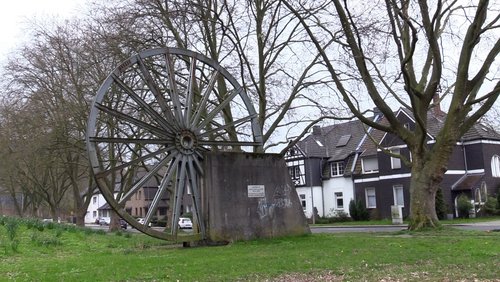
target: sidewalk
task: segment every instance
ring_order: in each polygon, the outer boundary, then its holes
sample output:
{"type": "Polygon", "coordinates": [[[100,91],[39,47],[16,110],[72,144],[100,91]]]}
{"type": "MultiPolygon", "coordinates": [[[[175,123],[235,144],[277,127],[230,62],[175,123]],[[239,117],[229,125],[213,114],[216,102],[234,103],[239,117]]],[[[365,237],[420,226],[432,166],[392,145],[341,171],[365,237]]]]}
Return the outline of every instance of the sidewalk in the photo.
{"type": "MultiPolygon", "coordinates": [[[[331,224],[328,224],[324,225],[310,225],[311,227],[318,228],[330,228],[334,227],[335,228],[368,228],[373,227],[371,228],[382,227],[380,228],[387,227],[396,227],[407,228],[409,224],[387,224],[375,225],[377,224],[371,225],[364,224],[356,225],[341,225],[331,224]]],[[[441,224],[443,225],[448,226],[496,226],[499,230],[500,228],[500,220],[494,220],[490,221],[480,222],[460,223],[445,222],[441,224]]]]}

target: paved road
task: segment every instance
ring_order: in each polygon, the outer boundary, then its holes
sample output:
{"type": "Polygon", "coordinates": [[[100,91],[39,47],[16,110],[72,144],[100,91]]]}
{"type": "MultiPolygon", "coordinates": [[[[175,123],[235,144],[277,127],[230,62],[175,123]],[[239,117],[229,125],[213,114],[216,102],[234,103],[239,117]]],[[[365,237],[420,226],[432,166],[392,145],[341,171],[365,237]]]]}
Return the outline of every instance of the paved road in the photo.
{"type": "MultiPolygon", "coordinates": [[[[407,225],[388,225],[370,226],[365,226],[317,226],[311,227],[311,233],[335,233],[358,232],[393,232],[407,229],[407,225]]],[[[500,232],[500,221],[493,221],[489,222],[476,223],[464,224],[451,224],[452,227],[467,230],[492,231],[496,231],[500,232]]]]}
{"type": "MultiPolygon", "coordinates": [[[[311,233],[335,233],[358,232],[394,232],[408,229],[407,228],[407,225],[377,225],[373,226],[368,225],[364,226],[317,226],[311,227],[311,233]]],[[[468,230],[491,231],[500,232],[500,219],[499,221],[483,222],[479,223],[461,224],[450,224],[450,226],[461,229],[468,230]]],[[[108,230],[108,226],[101,226],[93,224],[89,224],[85,226],[95,229],[99,229],[108,230]]],[[[128,225],[127,231],[137,232],[137,230],[128,225]]]]}

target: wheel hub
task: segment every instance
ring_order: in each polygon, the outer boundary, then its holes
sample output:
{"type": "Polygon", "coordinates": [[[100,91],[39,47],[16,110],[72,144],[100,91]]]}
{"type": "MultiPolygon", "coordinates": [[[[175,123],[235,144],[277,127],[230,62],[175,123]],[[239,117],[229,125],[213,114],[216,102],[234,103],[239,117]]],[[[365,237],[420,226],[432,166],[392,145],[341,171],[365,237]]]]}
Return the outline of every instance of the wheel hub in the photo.
{"type": "Polygon", "coordinates": [[[176,142],[176,146],[178,150],[184,154],[190,154],[194,153],[194,151],[197,145],[197,140],[196,135],[192,132],[188,130],[183,130],[177,135],[176,142]]]}

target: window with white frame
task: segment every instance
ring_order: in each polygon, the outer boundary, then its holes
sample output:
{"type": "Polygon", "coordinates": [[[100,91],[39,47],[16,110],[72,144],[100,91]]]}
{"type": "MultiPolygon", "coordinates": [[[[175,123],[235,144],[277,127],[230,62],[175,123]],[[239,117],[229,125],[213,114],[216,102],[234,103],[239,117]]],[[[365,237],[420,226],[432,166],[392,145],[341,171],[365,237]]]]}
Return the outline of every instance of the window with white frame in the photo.
{"type": "Polygon", "coordinates": [[[292,179],[299,179],[300,175],[300,168],[297,164],[296,166],[292,166],[288,167],[289,173],[292,179]]]}
{"type": "Polygon", "coordinates": [[[376,208],[376,197],[375,188],[367,188],[365,189],[366,207],[369,208],[376,208]]]}
{"type": "Polygon", "coordinates": [[[394,205],[400,206],[404,207],[404,199],[403,186],[401,185],[394,185],[393,187],[394,205]]]}
{"type": "Polygon", "coordinates": [[[344,207],[343,193],[341,192],[335,192],[334,195],[335,199],[336,209],[343,209],[344,207]]]}
{"type": "Polygon", "coordinates": [[[299,197],[303,210],[306,210],[306,195],[304,194],[299,194],[299,197]]]}
{"type": "Polygon", "coordinates": [[[97,196],[95,196],[92,198],[93,204],[96,204],[97,200],[97,196]]]}
{"type": "Polygon", "coordinates": [[[498,155],[494,155],[491,160],[491,166],[492,176],[495,177],[500,177],[500,158],[498,155]]]}
{"type": "MultiPolygon", "coordinates": [[[[401,159],[396,157],[391,156],[391,165],[392,169],[400,169],[401,167],[401,159]]],[[[396,148],[389,151],[393,154],[401,155],[400,154],[400,149],[398,148],[396,148]]]]}
{"type": "Polygon", "coordinates": [[[377,173],[379,169],[378,165],[378,161],[377,157],[366,157],[362,159],[362,169],[363,173],[377,173]]]}
{"type": "Polygon", "coordinates": [[[342,162],[332,162],[330,166],[331,166],[331,175],[332,177],[337,176],[343,176],[344,174],[344,163],[342,162]]]}

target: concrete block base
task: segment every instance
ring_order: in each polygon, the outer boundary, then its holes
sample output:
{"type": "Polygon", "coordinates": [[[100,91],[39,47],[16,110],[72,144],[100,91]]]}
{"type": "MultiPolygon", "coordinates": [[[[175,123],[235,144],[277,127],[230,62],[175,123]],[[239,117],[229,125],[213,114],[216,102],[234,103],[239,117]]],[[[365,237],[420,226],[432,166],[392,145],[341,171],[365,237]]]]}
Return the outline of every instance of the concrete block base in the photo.
{"type": "Polygon", "coordinates": [[[301,235],[311,233],[297,195],[290,178],[285,162],[281,156],[274,154],[230,153],[209,152],[205,155],[204,166],[202,205],[204,221],[207,228],[207,239],[213,242],[230,242],[240,240],[249,240],[261,238],[270,238],[293,235],[301,235]]]}

